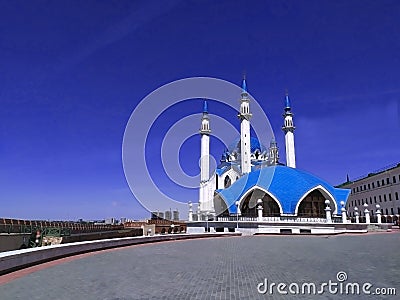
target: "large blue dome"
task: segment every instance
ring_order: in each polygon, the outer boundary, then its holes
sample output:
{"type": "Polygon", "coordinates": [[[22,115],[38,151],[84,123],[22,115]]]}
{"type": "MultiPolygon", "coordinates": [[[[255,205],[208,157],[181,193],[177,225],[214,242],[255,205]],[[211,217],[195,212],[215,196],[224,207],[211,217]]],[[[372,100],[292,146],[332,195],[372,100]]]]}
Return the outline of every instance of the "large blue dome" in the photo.
{"type": "MultiPolygon", "coordinates": [[[[250,137],[250,149],[251,153],[257,152],[255,151],[258,150],[261,152],[262,152],[267,148],[263,145],[262,145],[258,139],[254,137],[250,137]]],[[[228,147],[228,151],[231,153],[236,152],[240,153],[241,146],[241,142],[240,138],[238,138],[228,147]]]]}
{"type": "MultiPolygon", "coordinates": [[[[298,203],[306,194],[316,188],[321,189],[331,196],[332,200],[336,203],[336,208],[340,208],[340,201],[346,201],[350,193],[349,189],[339,189],[332,186],[323,180],[309,173],[296,169],[284,166],[273,166],[264,168],[245,175],[235,182],[228,189],[218,190],[219,196],[221,196],[227,206],[229,213],[236,213],[236,209],[235,202],[243,198],[247,193],[255,188],[260,188],[274,197],[280,204],[284,213],[289,214],[293,214],[298,203]]],[[[340,210],[336,213],[340,214],[340,210]]]]}

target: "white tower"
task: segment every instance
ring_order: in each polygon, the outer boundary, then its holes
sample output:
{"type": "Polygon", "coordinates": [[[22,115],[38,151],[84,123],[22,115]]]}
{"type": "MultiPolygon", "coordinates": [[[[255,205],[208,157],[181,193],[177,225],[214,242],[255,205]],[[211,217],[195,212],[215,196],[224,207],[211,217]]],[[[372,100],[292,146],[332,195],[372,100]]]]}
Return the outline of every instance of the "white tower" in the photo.
{"type": "Polygon", "coordinates": [[[286,165],[289,167],[296,168],[295,155],[294,137],[294,133],[295,127],[293,123],[293,115],[291,111],[291,109],[289,97],[287,92],[286,91],[285,102],[285,113],[283,114],[284,120],[284,125],[282,129],[285,133],[285,137],[286,159],[286,165]]]}
{"type": "Polygon", "coordinates": [[[204,100],[203,116],[202,116],[200,132],[201,138],[201,149],[200,166],[201,170],[200,177],[199,202],[199,207],[200,211],[205,211],[209,210],[211,203],[208,203],[213,200],[208,198],[208,191],[209,183],[208,185],[210,175],[209,170],[209,153],[210,137],[211,129],[210,131],[208,112],[207,102],[204,100]]]}
{"type": "Polygon", "coordinates": [[[241,170],[242,174],[251,173],[251,168],[250,135],[250,120],[252,116],[250,112],[249,105],[249,99],[247,91],[246,78],[243,79],[242,88],[240,110],[238,117],[241,121],[241,154],[240,152],[241,160],[241,170]]]}

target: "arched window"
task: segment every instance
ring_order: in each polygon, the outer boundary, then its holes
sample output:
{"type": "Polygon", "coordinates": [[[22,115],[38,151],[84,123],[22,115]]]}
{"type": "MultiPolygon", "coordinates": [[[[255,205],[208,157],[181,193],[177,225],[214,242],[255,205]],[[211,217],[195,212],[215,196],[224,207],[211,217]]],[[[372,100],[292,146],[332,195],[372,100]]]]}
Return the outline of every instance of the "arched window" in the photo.
{"type": "Polygon", "coordinates": [[[325,217],[325,198],[320,191],[316,190],[310,192],[301,202],[298,209],[298,216],[301,217],[325,217]]]}
{"type": "Polygon", "coordinates": [[[227,174],[224,180],[224,188],[228,188],[231,184],[231,180],[229,176],[227,174]]]}

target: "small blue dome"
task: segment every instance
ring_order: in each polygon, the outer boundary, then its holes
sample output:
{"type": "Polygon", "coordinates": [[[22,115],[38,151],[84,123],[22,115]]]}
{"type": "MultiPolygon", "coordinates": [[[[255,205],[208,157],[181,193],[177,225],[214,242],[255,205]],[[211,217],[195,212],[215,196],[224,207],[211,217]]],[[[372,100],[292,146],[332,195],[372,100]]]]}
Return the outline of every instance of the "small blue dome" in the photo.
{"type": "MultiPolygon", "coordinates": [[[[266,149],[264,145],[262,145],[258,139],[254,137],[250,137],[250,149],[251,153],[253,153],[257,151],[263,152],[266,149]]],[[[241,142],[240,138],[238,138],[228,147],[228,151],[231,153],[235,152],[240,152],[241,146],[241,142]]]]}

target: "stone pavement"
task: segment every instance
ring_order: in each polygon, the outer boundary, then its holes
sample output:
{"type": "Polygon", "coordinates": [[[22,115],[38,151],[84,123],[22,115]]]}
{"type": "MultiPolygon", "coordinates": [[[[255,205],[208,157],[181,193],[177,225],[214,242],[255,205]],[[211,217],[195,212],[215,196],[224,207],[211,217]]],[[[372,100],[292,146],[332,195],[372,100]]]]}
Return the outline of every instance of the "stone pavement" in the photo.
{"type": "Polygon", "coordinates": [[[158,243],[122,248],[86,256],[64,262],[32,273],[0,286],[0,299],[131,299],[370,299],[396,299],[400,292],[400,233],[385,233],[350,236],[346,235],[325,237],[317,236],[257,236],[216,238],[158,243]],[[331,281],[339,283],[336,277],[338,272],[347,272],[347,282],[362,284],[368,282],[373,283],[372,292],[376,287],[397,288],[397,296],[378,296],[330,294],[326,287],[323,295],[280,295],[275,288],[272,293],[259,294],[256,286],[267,278],[268,283],[295,283],[314,282],[318,288],[321,283],[331,281]]]}

